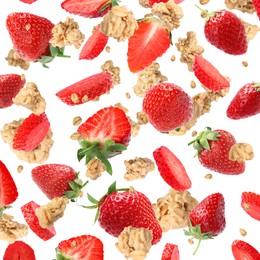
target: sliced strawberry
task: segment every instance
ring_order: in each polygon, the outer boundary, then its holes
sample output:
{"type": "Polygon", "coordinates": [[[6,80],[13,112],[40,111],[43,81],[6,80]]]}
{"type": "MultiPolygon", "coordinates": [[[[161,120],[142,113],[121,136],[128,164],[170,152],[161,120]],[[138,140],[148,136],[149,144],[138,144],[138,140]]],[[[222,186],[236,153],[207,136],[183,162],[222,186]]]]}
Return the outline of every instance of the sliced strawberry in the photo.
{"type": "Polygon", "coordinates": [[[178,246],[170,243],[166,243],[166,244],[163,251],[161,260],[180,260],[179,249],[178,251],[178,246]]]}
{"type": "Polygon", "coordinates": [[[112,79],[110,73],[106,72],[102,72],[97,74],[96,74],[86,78],[67,87],[63,89],[56,93],[56,96],[62,101],[68,105],[72,105],[70,106],[82,104],[90,100],[94,100],[94,99],[99,97],[111,89],[113,85],[112,83],[112,79]],[[76,101],[75,99],[76,96],[76,101]]]}
{"type": "Polygon", "coordinates": [[[230,86],[230,85],[226,78],[219,73],[219,72],[210,62],[205,59],[200,55],[195,55],[195,60],[193,65],[193,69],[194,73],[197,78],[204,86],[213,91],[219,91],[223,89],[231,87],[230,86]]]}
{"type": "Polygon", "coordinates": [[[74,259],[95,260],[104,260],[103,244],[101,240],[94,236],[88,235],[81,235],[83,236],[74,237],[67,240],[64,240],[59,243],[57,248],[56,249],[56,255],[58,260],[61,259],[74,259]]]}
{"type": "Polygon", "coordinates": [[[164,181],[174,189],[178,191],[183,191],[189,189],[191,186],[191,181],[183,165],[179,159],[166,147],[162,146],[158,148],[153,152],[153,155],[159,171],[164,181]]]}
{"type": "Polygon", "coordinates": [[[29,117],[24,120],[22,124],[18,128],[13,140],[13,148],[17,150],[22,150],[26,152],[32,151],[34,149],[41,143],[47,134],[49,130],[50,126],[50,124],[47,117],[45,113],[39,114],[41,115],[36,115],[32,113],[29,117]]]}
{"type": "Polygon", "coordinates": [[[107,44],[109,37],[104,34],[100,31],[100,26],[98,25],[94,30],[92,34],[88,40],[87,40],[82,49],[79,55],[79,59],[81,60],[82,59],[91,60],[97,57],[103,50],[107,44]]]}
{"type": "Polygon", "coordinates": [[[252,246],[246,242],[239,240],[235,240],[234,242],[233,240],[232,247],[231,245],[233,255],[235,259],[236,260],[260,260],[260,255],[258,251],[252,246]]]}
{"type": "Polygon", "coordinates": [[[258,17],[260,20],[260,0],[252,0],[252,2],[256,11],[258,17]]]}
{"type": "Polygon", "coordinates": [[[35,253],[34,255],[34,250],[27,244],[22,241],[15,241],[15,242],[11,244],[6,248],[3,258],[3,260],[36,260],[35,253]]]}
{"type": "Polygon", "coordinates": [[[27,4],[31,4],[37,1],[38,0],[19,0],[22,2],[27,4]]]}
{"type": "Polygon", "coordinates": [[[35,213],[36,209],[40,207],[39,205],[32,201],[29,202],[21,207],[21,210],[25,220],[29,226],[32,231],[39,237],[43,240],[46,241],[50,239],[57,234],[54,227],[48,228],[50,229],[44,228],[43,228],[40,226],[38,218],[35,213]]]}
{"type": "Polygon", "coordinates": [[[170,38],[168,30],[166,29],[158,19],[150,19],[148,20],[144,20],[138,23],[139,27],[135,32],[133,36],[129,38],[128,49],[128,65],[131,72],[137,72],[142,70],[149,66],[149,65],[159,57],[163,55],[170,46],[170,38]]]}
{"type": "Polygon", "coordinates": [[[252,217],[253,218],[260,221],[260,195],[252,192],[244,192],[242,193],[241,204],[242,208],[246,211],[246,213],[252,217]]]}

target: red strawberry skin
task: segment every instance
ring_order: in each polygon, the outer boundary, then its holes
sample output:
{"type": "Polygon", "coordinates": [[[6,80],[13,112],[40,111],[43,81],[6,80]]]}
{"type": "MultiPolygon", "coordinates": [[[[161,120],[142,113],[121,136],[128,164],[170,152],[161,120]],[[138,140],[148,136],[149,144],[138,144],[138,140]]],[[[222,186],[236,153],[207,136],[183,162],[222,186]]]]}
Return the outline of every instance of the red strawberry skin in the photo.
{"type": "Polygon", "coordinates": [[[230,86],[230,85],[226,78],[220,74],[218,70],[208,61],[201,56],[199,55],[195,55],[195,60],[193,65],[193,69],[194,73],[197,78],[201,83],[203,85],[209,89],[213,91],[219,91],[223,89],[231,87],[230,86]]]}
{"type": "Polygon", "coordinates": [[[260,113],[260,86],[259,86],[254,83],[250,83],[245,85],[238,91],[238,92],[233,99],[228,107],[227,112],[226,111],[228,118],[236,120],[246,118],[253,116],[260,113]]]}
{"type": "Polygon", "coordinates": [[[158,148],[153,152],[153,155],[159,171],[164,181],[174,189],[181,192],[182,191],[189,189],[191,186],[191,181],[183,165],[179,159],[166,147],[162,146],[158,148]]]}
{"type": "Polygon", "coordinates": [[[14,46],[14,50],[19,54],[21,58],[30,61],[35,61],[43,55],[45,55],[49,49],[49,41],[52,37],[52,28],[55,26],[52,22],[45,18],[30,13],[26,13],[17,12],[8,15],[6,22],[6,26],[14,46]]]}
{"type": "Polygon", "coordinates": [[[215,193],[210,195],[203,200],[196,206],[192,209],[189,215],[189,218],[193,227],[200,225],[201,231],[201,233],[205,233],[210,232],[210,236],[216,236],[222,232],[225,228],[226,224],[225,215],[225,204],[223,195],[219,193],[215,193]]]}
{"type": "Polygon", "coordinates": [[[205,37],[212,45],[228,54],[235,55],[241,55],[246,53],[248,46],[246,34],[244,25],[236,15],[229,11],[224,10],[224,11],[215,12],[215,15],[211,17],[206,23],[204,29],[205,37]]]}
{"type": "Polygon", "coordinates": [[[40,207],[39,205],[32,201],[29,202],[21,207],[21,210],[25,220],[32,231],[40,238],[45,241],[49,240],[50,239],[57,234],[55,230],[54,227],[48,228],[50,229],[44,228],[43,228],[40,226],[38,218],[35,213],[35,210],[40,207]]]}
{"type": "Polygon", "coordinates": [[[56,249],[58,259],[74,259],[95,260],[104,260],[103,244],[101,240],[94,236],[90,235],[83,235],[81,236],[75,237],[65,240],[61,241],[58,245],[57,249],[56,249]],[[66,258],[59,258],[58,256],[62,256],[66,258]]]}
{"type": "Polygon", "coordinates": [[[63,193],[72,189],[69,185],[69,182],[75,180],[76,178],[76,173],[73,168],[69,166],[61,164],[44,164],[46,165],[41,165],[36,167],[32,169],[32,179],[45,195],[51,200],[56,197],[61,197],[65,194],[63,193]]]}
{"type": "Polygon", "coordinates": [[[170,243],[166,243],[166,244],[163,251],[161,260],[180,260],[180,256],[178,246],[170,243]]]}
{"type": "Polygon", "coordinates": [[[37,1],[38,0],[19,0],[22,2],[27,4],[31,4],[37,1]]]}
{"type": "Polygon", "coordinates": [[[163,132],[167,132],[173,130],[182,126],[189,121],[191,117],[193,108],[191,99],[186,92],[183,91],[179,86],[169,83],[159,83],[150,89],[146,94],[143,100],[143,111],[147,114],[149,118],[149,122],[159,131],[163,132]]]}
{"type": "Polygon", "coordinates": [[[260,1],[258,0],[252,0],[252,2],[256,11],[258,17],[260,20],[260,1]]]}
{"type": "Polygon", "coordinates": [[[98,27],[94,29],[94,31],[90,37],[86,42],[83,47],[79,55],[79,59],[81,60],[82,59],[91,60],[99,56],[99,55],[103,50],[107,44],[109,37],[104,34],[100,31],[100,26],[98,26],[98,27]]]}
{"type": "Polygon", "coordinates": [[[233,255],[235,259],[236,260],[260,260],[260,255],[258,251],[252,246],[246,242],[241,240],[235,240],[234,242],[233,240],[232,247],[231,245],[233,255]]]}
{"type": "Polygon", "coordinates": [[[70,106],[83,104],[85,101],[84,100],[87,95],[87,101],[92,100],[104,94],[111,89],[113,85],[112,82],[112,78],[109,72],[101,72],[101,73],[95,74],[71,85],[63,89],[56,93],[56,95],[61,101],[70,106]],[[76,94],[78,98],[78,102],[73,101],[72,94],[76,94]]]}
{"type": "Polygon", "coordinates": [[[29,117],[24,120],[22,124],[18,128],[13,140],[13,148],[17,150],[22,150],[26,152],[32,151],[35,148],[41,143],[47,134],[50,128],[50,124],[47,117],[45,113],[39,114],[41,115],[36,115],[32,113],[29,117]]]}
{"type": "Polygon", "coordinates": [[[253,218],[259,221],[260,221],[260,195],[252,192],[243,192],[242,194],[241,201],[241,205],[245,212],[253,218]]]}
{"type": "Polygon", "coordinates": [[[162,230],[155,216],[151,203],[147,197],[143,193],[136,191],[127,191],[123,192],[114,192],[104,198],[101,202],[99,209],[100,211],[98,220],[101,227],[108,233],[116,237],[118,237],[125,227],[131,226],[138,228],[146,228],[152,231],[153,241],[152,239],[152,244],[156,244],[160,241],[162,234],[162,230]]]}
{"type": "Polygon", "coordinates": [[[27,244],[22,241],[15,241],[15,242],[9,245],[8,246],[5,251],[3,258],[3,260],[36,260],[35,253],[34,255],[34,250],[27,244]]]}
{"type": "Polygon", "coordinates": [[[1,160],[0,162],[0,207],[2,206],[6,206],[13,203],[17,198],[18,196],[17,188],[15,183],[9,171],[5,165],[1,160]]]}
{"type": "Polygon", "coordinates": [[[0,108],[3,108],[11,106],[13,103],[12,98],[14,98],[18,93],[20,89],[24,86],[25,82],[25,78],[22,74],[22,76],[15,74],[7,74],[3,75],[0,75],[0,108]]]}
{"type": "Polygon", "coordinates": [[[129,38],[128,47],[128,54],[127,52],[128,60],[128,64],[130,71],[135,73],[144,69],[150,65],[159,57],[163,55],[170,46],[170,39],[168,30],[157,20],[151,20],[147,21],[142,21],[138,23],[138,28],[135,32],[133,36],[129,38]]]}

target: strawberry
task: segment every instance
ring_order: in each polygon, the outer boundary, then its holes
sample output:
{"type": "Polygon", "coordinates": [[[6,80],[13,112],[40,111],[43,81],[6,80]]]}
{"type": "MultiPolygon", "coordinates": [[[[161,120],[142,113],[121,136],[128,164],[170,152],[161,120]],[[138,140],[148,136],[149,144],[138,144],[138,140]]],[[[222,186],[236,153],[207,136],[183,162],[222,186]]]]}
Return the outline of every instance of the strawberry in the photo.
{"type": "Polygon", "coordinates": [[[146,228],[152,231],[152,238],[153,236],[152,244],[156,244],[160,241],[162,234],[162,230],[156,218],[150,201],[143,193],[136,191],[131,187],[130,189],[116,189],[116,182],[114,182],[109,188],[105,196],[102,197],[100,201],[98,201],[88,194],[88,198],[94,204],[90,206],[83,206],[86,208],[96,208],[98,209],[96,217],[101,227],[108,233],[113,236],[118,237],[125,227],[131,226],[137,228],[146,228]]]}
{"type": "Polygon", "coordinates": [[[107,158],[120,154],[124,150],[126,150],[130,140],[131,136],[131,126],[129,120],[126,115],[124,111],[119,108],[110,106],[102,109],[89,118],[77,128],[83,139],[79,141],[82,148],[78,150],[78,159],[81,160],[86,156],[86,165],[92,158],[96,157],[102,161],[106,165],[106,169],[108,173],[112,174],[112,169],[110,164],[107,158]]]}
{"type": "Polygon", "coordinates": [[[56,249],[56,256],[58,260],[64,259],[74,259],[95,260],[104,260],[103,244],[101,240],[94,236],[90,235],[83,235],[81,236],[75,237],[65,240],[61,241],[56,249]]]}
{"type": "Polygon", "coordinates": [[[215,193],[208,196],[192,209],[189,215],[190,226],[188,231],[185,231],[185,235],[191,236],[199,240],[197,247],[194,253],[195,254],[200,244],[201,240],[209,239],[222,233],[225,228],[226,224],[225,215],[225,203],[223,195],[219,193],[215,193]]]}
{"type": "Polygon", "coordinates": [[[231,119],[236,119],[234,120],[250,117],[259,113],[260,113],[260,83],[250,83],[245,85],[237,92],[237,93],[229,105],[227,111],[227,116],[231,119]]]}
{"type": "Polygon", "coordinates": [[[82,59],[91,60],[97,57],[102,52],[106,45],[108,41],[109,37],[104,34],[100,31],[100,25],[98,25],[94,30],[92,34],[88,40],[87,40],[82,49],[79,55],[79,59],[81,60],[82,59]]]}
{"type": "Polygon", "coordinates": [[[80,196],[81,190],[87,183],[87,182],[83,184],[81,180],[78,177],[78,173],[75,172],[74,169],[69,166],[60,164],[47,164],[41,165],[36,167],[32,169],[32,178],[35,183],[50,200],[56,197],[60,197],[64,196],[72,200],[73,200],[80,196]]]}
{"type": "Polygon", "coordinates": [[[191,181],[183,165],[179,159],[166,147],[162,146],[158,148],[153,152],[153,155],[159,171],[164,181],[174,189],[178,191],[183,191],[189,189],[191,186],[191,181]]]}
{"type": "Polygon", "coordinates": [[[180,257],[179,253],[178,246],[170,243],[166,243],[163,251],[161,260],[180,260],[180,257]]]}
{"type": "Polygon", "coordinates": [[[19,0],[22,2],[27,4],[31,4],[37,1],[38,0],[19,0]]]}
{"type": "Polygon", "coordinates": [[[3,108],[11,106],[13,103],[12,98],[13,98],[18,94],[19,90],[23,87],[25,83],[25,79],[24,75],[10,74],[6,74],[4,75],[0,75],[0,108],[3,108]]]}
{"type": "Polygon", "coordinates": [[[50,229],[44,228],[43,228],[40,226],[38,218],[35,213],[36,209],[40,207],[40,206],[33,201],[31,201],[21,207],[21,210],[25,220],[32,231],[40,238],[45,241],[49,240],[50,239],[57,234],[54,227],[48,228],[50,229]]]}
{"type": "Polygon", "coordinates": [[[173,130],[182,126],[189,121],[192,115],[192,103],[191,99],[186,92],[185,92],[178,86],[174,84],[168,83],[159,83],[150,89],[146,94],[143,100],[143,111],[147,114],[149,118],[149,122],[159,131],[163,132],[167,132],[173,130]]]}
{"type": "Polygon", "coordinates": [[[3,260],[36,260],[35,253],[34,255],[34,250],[27,244],[22,241],[16,241],[13,243],[8,245],[8,246],[5,251],[3,258],[3,260]]]}
{"type": "Polygon", "coordinates": [[[103,72],[96,74],[79,81],[63,89],[56,93],[56,96],[62,101],[68,105],[78,105],[88,101],[97,98],[108,91],[113,87],[112,80],[110,73],[106,72],[103,72]]]}
{"type": "Polygon", "coordinates": [[[256,11],[258,17],[260,20],[260,0],[252,0],[252,2],[256,11]]]}
{"type": "MultiPolygon", "coordinates": [[[[170,0],[148,0],[150,7],[152,7],[154,3],[158,3],[162,2],[165,3],[169,1],[170,0]]],[[[175,3],[178,4],[184,1],[185,0],[174,0],[175,3]]]]}
{"type": "Polygon", "coordinates": [[[199,55],[195,55],[195,58],[193,66],[193,70],[195,75],[200,82],[208,89],[216,92],[226,88],[230,88],[230,85],[226,78],[220,74],[218,70],[208,61],[201,56],[199,55]]]}
{"type": "Polygon", "coordinates": [[[231,161],[229,158],[229,152],[231,148],[236,142],[235,138],[228,132],[224,130],[216,130],[212,131],[208,126],[204,131],[200,133],[196,139],[189,143],[189,145],[193,144],[194,149],[197,151],[196,155],[198,155],[199,160],[202,165],[208,169],[217,172],[224,174],[231,175],[237,175],[243,173],[245,170],[245,163],[240,163],[236,161],[231,161]]]}
{"type": "Polygon", "coordinates": [[[15,134],[13,141],[13,149],[20,150],[27,152],[31,151],[37,147],[43,140],[47,134],[49,130],[50,126],[50,124],[47,117],[45,113],[39,114],[41,115],[36,115],[32,113],[29,117],[26,118],[23,122],[18,128],[15,134]]]}
{"type": "Polygon", "coordinates": [[[235,259],[236,260],[260,260],[260,255],[258,251],[252,246],[246,242],[241,240],[235,240],[234,242],[233,240],[232,247],[231,245],[233,255],[235,259]]]}
{"type": "Polygon", "coordinates": [[[242,194],[241,201],[241,205],[245,212],[253,218],[260,221],[260,195],[252,192],[243,192],[242,194]]]}
{"type": "Polygon", "coordinates": [[[101,17],[105,15],[111,8],[112,4],[111,5],[112,0],[65,0],[65,1],[61,3],[61,7],[71,14],[81,15],[81,16],[90,18],[101,17]]]}
{"type": "Polygon", "coordinates": [[[142,70],[149,66],[149,65],[159,57],[163,55],[169,47],[171,41],[170,37],[169,32],[164,26],[160,20],[153,18],[149,18],[138,23],[139,28],[135,31],[134,35],[129,38],[128,47],[128,54],[127,52],[128,60],[128,65],[131,72],[137,72],[142,70]]]}

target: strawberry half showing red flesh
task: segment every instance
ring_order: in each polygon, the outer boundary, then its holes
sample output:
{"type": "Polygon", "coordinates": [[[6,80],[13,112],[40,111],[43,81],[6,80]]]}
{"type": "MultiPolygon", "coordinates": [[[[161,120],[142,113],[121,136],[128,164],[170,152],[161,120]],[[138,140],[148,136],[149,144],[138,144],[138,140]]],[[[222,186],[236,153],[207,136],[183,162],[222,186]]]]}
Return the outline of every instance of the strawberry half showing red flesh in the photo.
{"type": "Polygon", "coordinates": [[[180,260],[180,256],[178,246],[170,243],[166,243],[166,244],[163,251],[161,260],[180,260]]]}
{"type": "Polygon", "coordinates": [[[260,221],[260,195],[252,192],[243,192],[242,194],[241,201],[241,205],[242,207],[248,215],[257,220],[260,221]]]}
{"type": "Polygon", "coordinates": [[[260,255],[258,251],[252,246],[246,242],[241,240],[234,240],[231,247],[233,255],[235,259],[236,260],[260,260],[260,255]]]}

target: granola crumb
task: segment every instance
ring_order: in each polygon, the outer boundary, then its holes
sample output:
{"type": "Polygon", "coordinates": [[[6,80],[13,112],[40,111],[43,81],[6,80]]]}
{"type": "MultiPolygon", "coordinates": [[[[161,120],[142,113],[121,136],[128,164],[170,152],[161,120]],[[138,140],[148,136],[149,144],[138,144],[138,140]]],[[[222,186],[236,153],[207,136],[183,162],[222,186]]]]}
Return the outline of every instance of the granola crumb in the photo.
{"type": "Polygon", "coordinates": [[[149,1],[147,0],[139,0],[139,4],[143,7],[146,8],[150,8],[149,1]]]}
{"type": "Polygon", "coordinates": [[[225,0],[225,3],[228,9],[232,10],[234,9],[242,11],[243,13],[247,13],[252,14],[256,11],[255,10],[252,0],[225,0]]]}
{"type": "Polygon", "coordinates": [[[78,140],[82,139],[82,137],[80,133],[78,132],[73,133],[70,137],[70,139],[74,140],[78,140]]]}
{"type": "Polygon", "coordinates": [[[260,31],[260,29],[257,25],[253,25],[246,22],[241,19],[241,20],[245,27],[247,38],[248,41],[253,40],[258,32],[260,31]]]}
{"type": "Polygon", "coordinates": [[[92,179],[93,180],[95,180],[101,176],[101,173],[105,171],[106,170],[106,166],[97,158],[93,158],[93,159],[89,161],[87,165],[87,169],[86,176],[92,179]]]}
{"type": "Polygon", "coordinates": [[[149,119],[147,115],[144,111],[139,111],[141,112],[137,112],[137,123],[140,125],[144,125],[148,123],[149,121],[149,119]]]}
{"type": "Polygon", "coordinates": [[[12,49],[11,49],[8,54],[6,58],[5,59],[8,63],[8,65],[17,67],[18,65],[21,69],[25,70],[28,70],[30,65],[30,62],[22,59],[17,52],[16,52],[12,49]]]}
{"type": "Polygon", "coordinates": [[[106,72],[110,73],[111,77],[112,77],[113,85],[117,85],[120,84],[120,68],[113,65],[113,61],[111,60],[109,60],[105,62],[101,67],[102,71],[106,71],[106,72]]]}
{"type": "Polygon", "coordinates": [[[127,99],[130,99],[131,97],[130,93],[128,92],[125,93],[127,99]]]}
{"type": "Polygon", "coordinates": [[[196,88],[196,84],[194,80],[192,80],[190,85],[192,89],[196,88]]]}
{"type": "Polygon", "coordinates": [[[210,179],[214,178],[213,177],[213,175],[209,173],[205,175],[204,178],[209,180],[210,179]]]}
{"type": "Polygon", "coordinates": [[[127,113],[130,111],[120,103],[117,103],[113,106],[119,108],[122,110],[126,113],[127,113]]]}
{"type": "Polygon", "coordinates": [[[171,61],[174,62],[176,59],[175,55],[172,55],[171,57],[171,61]]]}
{"type": "Polygon", "coordinates": [[[21,165],[20,164],[17,168],[17,172],[20,173],[23,171],[24,167],[21,165]]]}
{"type": "Polygon", "coordinates": [[[239,230],[241,236],[245,237],[247,235],[247,231],[245,229],[241,228],[239,230]]]}
{"type": "Polygon", "coordinates": [[[199,1],[201,5],[205,5],[209,3],[211,1],[209,0],[199,0],[199,1]]]}
{"type": "Polygon", "coordinates": [[[138,135],[140,128],[140,126],[137,122],[133,121],[129,116],[128,118],[130,122],[131,128],[131,135],[132,137],[136,137],[138,135]]]}
{"type": "Polygon", "coordinates": [[[245,67],[248,67],[248,62],[246,61],[242,61],[242,65],[245,67]]]}
{"type": "Polygon", "coordinates": [[[75,93],[74,92],[71,96],[71,98],[72,102],[76,104],[79,103],[79,98],[77,94],[75,93]]]}
{"type": "Polygon", "coordinates": [[[77,116],[73,118],[73,126],[77,126],[82,122],[82,118],[79,116],[77,116]]]}
{"type": "Polygon", "coordinates": [[[106,46],[105,49],[107,53],[110,53],[111,49],[111,47],[110,46],[106,46]]]}
{"type": "Polygon", "coordinates": [[[197,131],[193,131],[191,135],[193,136],[191,137],[193,137],[197,136],[198,132],[197,131]]]}
{"type": "Polygon", "coordinates": [[[194,240],[190,238],[189,237],[188,242],[189,244],[193,245],[194,244],[194,240]]]}
{"type": "Polygon", "coordinates": [[[246,161],[247,160],[252,160],[254,157],[254,153],[253,148],[250,144],[244,143],[235,143],[231,148],[229,152],[229,159],[233,161],[238,161],[236,162],[242,163],[246,161]]]}

